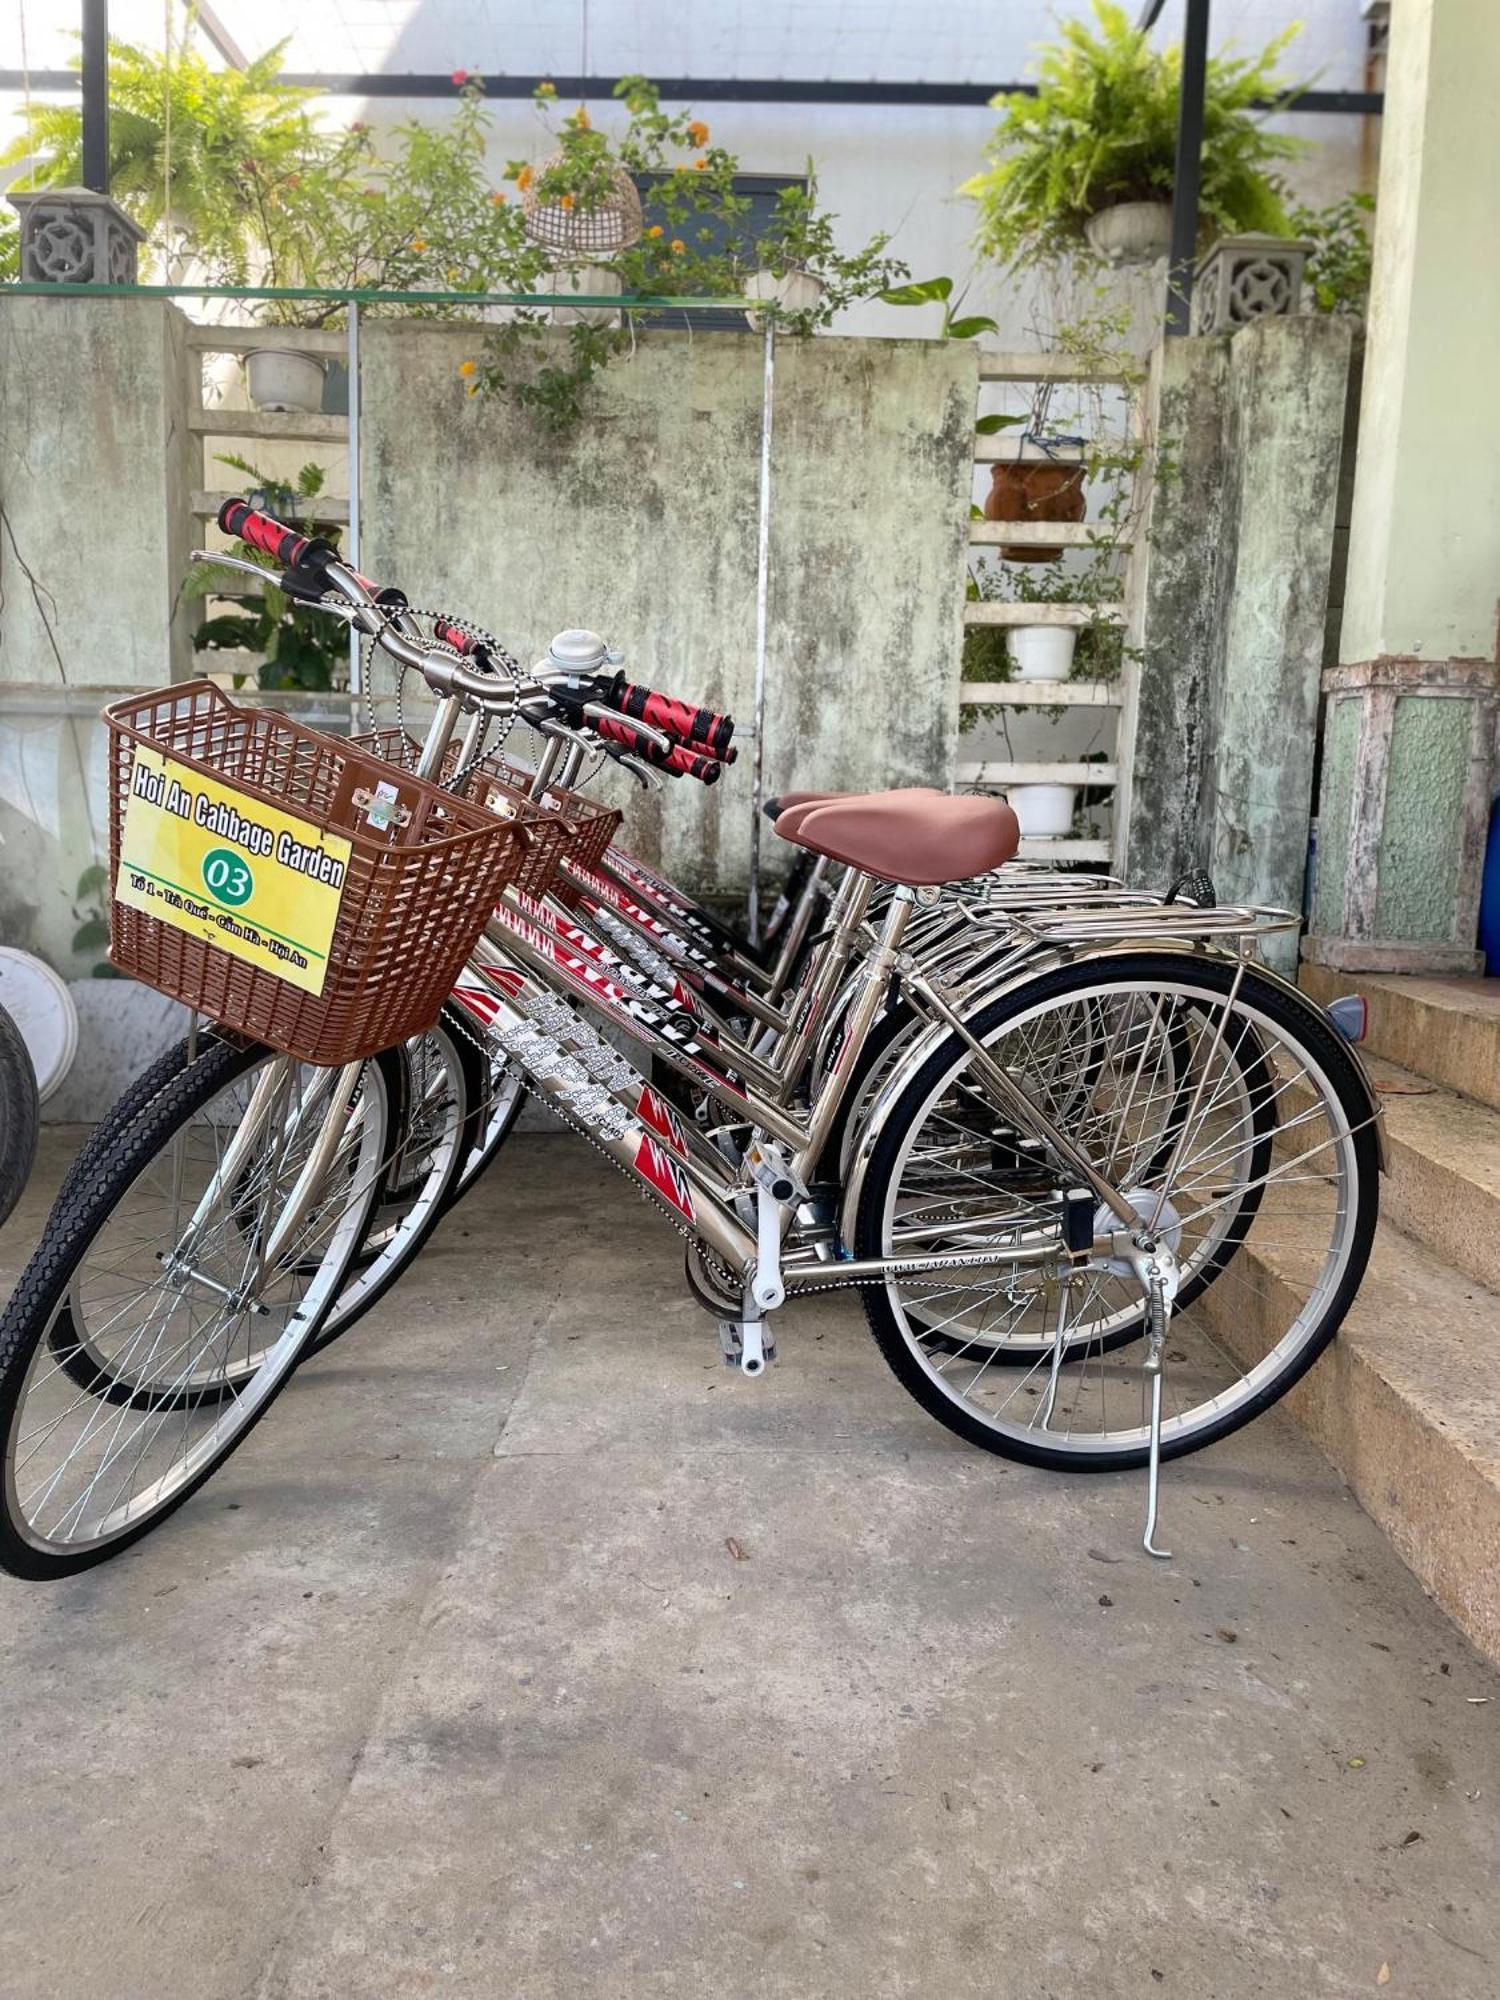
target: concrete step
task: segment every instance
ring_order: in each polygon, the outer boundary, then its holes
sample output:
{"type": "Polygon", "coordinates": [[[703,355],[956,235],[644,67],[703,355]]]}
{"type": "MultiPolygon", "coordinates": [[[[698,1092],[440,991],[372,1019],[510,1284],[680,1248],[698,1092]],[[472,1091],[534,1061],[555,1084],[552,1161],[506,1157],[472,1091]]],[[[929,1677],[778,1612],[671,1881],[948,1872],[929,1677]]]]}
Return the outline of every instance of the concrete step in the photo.
{"type": "MultiPolygon", "coordinates": [[[[1332,1347],[1282,1404],[1330,1458],[1422,1584],[1483,1651],[1500,1661],[1500,1296],[1459,1273],[1416,1239],[1382,1221],[1363,1288],[1332,1347]]],[[[1241,1359],[1259,1358],[1306,1296],[1305,1251],[1284,1243],[1236,1259],[1201,1301],[1218,1336],[1241,1359]]]]}
{"type": "Polygon", "coordinates": [[[1370,1022],[1365,1049],[1480,1103],[1500,1110],[1500,979],[1419,977],[1414,975],[1347,973],[1308,963],[1299,968],[1302,988],[1323,1004],[1343,993],[1360,992],[1369,1002],[1370,1022]]]}
{"type": "Polygon", "coordinates": [[[1381,1185],[1381,1217],[1423,1244],[1465,1276],[1500,1293],[1500,1114],[1389,1062],[1367,1055],[1365,1061],[1383,1108],[1389,1169],[1381,1185]]]}

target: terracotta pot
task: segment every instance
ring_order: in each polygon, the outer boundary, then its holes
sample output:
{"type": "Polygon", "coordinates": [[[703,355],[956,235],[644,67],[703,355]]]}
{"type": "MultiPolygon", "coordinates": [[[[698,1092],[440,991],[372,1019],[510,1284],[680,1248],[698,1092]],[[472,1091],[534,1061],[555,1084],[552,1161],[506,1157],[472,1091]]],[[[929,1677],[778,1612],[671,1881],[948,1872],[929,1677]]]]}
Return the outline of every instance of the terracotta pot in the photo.
{"type": "MultiPolygon", "coordinates": [[[[1084,489],[1085,467],[1078,461],[997,461],[992,467],[990,492],[985,496],[984,518],[994,521],[1039,521],[1078,522],[1085,518],[1087,502],[1084,489]]],[[[1000,555],[1007,560],[1045,563],[1059,558],[1062,546],[1001,545],[1000,555]]]]}

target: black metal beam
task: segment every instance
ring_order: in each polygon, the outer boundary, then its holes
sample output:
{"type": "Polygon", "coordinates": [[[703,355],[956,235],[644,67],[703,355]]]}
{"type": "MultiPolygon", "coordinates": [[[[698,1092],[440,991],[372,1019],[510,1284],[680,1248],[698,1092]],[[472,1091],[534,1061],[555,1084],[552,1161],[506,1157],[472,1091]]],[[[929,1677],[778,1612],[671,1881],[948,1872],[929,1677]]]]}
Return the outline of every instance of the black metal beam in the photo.
{"type": "Polygon", "coordinates": [[[1189,333],[1191,299],[1197,242],[1210,0],[1187,0],[1181,65],[1172,208],[1171,236],[1164,331],[1169,336],[1189,333]]]}
{"type": "Polygon", "coordinates": [[[109,157],[108,40],[107,0],[82,0],[81,64],[79,78],[83,95],[82,124],[82,176],[85,187],[102,194],[109,194],[109,157]]]}
{"type": "MultiPolygon", "coordinates": [[[[1034,83],[924,83],[845,80],[672,78],[658,84],[663,98],[675,102],[781,103],[923,108],[984,107],[997,93],[1035,95],[1034,83]]],[[[449,74],[407,73],[332,74],[292,73],[282,79],[290,85],[321,90],[332,96],[410,99],[455,98],[455,87],[449,74]]],[[[1296,94],[1290,102],[1267,99],[1258,108],[1319,115],[1380,116],[1384,101],[1382,92],[1309,89],[1296,94]]],[[[77,90],[80,76],[76,70],[22,71],[0,68],[0,89],[20,91],[26,83],[34,93],[77,90]]],[[[609,99],[618,79],[610,77],[552,77],[562,99],[609,99]]],[[[529,100],[541,77],[485,77],[485,97],[501,100],[529,100]]]]}

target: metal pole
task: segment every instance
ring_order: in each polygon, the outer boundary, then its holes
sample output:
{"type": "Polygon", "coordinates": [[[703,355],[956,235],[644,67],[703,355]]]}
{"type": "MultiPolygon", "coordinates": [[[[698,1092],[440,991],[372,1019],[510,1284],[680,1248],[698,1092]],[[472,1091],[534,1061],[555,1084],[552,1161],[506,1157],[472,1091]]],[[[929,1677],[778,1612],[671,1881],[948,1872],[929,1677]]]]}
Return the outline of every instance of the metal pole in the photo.
{"type": "Polygon", "coordinates": [[[109,194],[108,22],[106,0],[83,0],[81,25],[82,177],[85,187],[100,194],[109,194]]]}
{"type": "Polygon", "coordinates": [[[751,945],[759,944],[762,823],[764,788],[765,705],[767,661],[771,501],[771,453],[774,398],[774,318],[767,316],[765,329],[756,598],[756,638],[753,712],[752,813],[748,925],[751,945]]]}
{"type": "Polygon", "coordinates": [[[1174,178],[1170,257],[1164,330],[1169,335],[1186,335],[1190,329],[1190,313],[1197,235],[1210,0],[1186,0],[1174,178]]]}
{"type": "MultiPolygon", "coordinates": [[[[349,525],[347,557],[350,567],[358,570],[360,563],[361,514],[360,509],[360,328],[358,303],[351,300],[348,311],[346,346],[346,361],[348,380],[348,457],[349,525]]],[[[350,693],[357,698],[362,692],[362,652],[359,632],[350,627],[350,693]]]]}

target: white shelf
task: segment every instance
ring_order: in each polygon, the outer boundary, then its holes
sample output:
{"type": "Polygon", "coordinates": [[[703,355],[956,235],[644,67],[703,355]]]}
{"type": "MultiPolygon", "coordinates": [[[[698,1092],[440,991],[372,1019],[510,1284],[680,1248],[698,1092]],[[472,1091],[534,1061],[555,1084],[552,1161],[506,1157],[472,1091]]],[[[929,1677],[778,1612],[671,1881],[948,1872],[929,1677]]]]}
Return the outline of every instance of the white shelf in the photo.
{"type": "Polygon", "coordinates": [[[1072,359],[1064,354],[1045,352],[1000,352],[981,349],[979,355],[979,377],[982,382],[1124,382],[1129,378],[1124,368],[1092,367],[1072,359]]]}
{"type": "Polygon", "coordinates": [[[1032,837],[1021,839],[1017,858],[1024,860],[1092,862],[1109,862],[1112,855],[1111,843],[1106,840],[1032,837]]]}
{"type": "Polygon", "coordinates": [[[345,416],[198,408],[188,412],[188,428],[192,432],[211,437],[284,440],[298,442],[348,442],[348,420],[345,416]]]}
{"type": "MultiPolygon", "coordinates": [[[[306,517],[336,524],[347,524],[349,519],[349,503],[347,499],[336,499],[319,495],[315,500],[299,502],[299,511],[306,517]]],[[[216,518],[222,504],[227,500],[242,498],[242,493],[196,491],[191,495],[190,512],[196,518],[216,518]]]]}
{"type": "Polygon", "coordinates": [[[1029,603],[978,599],[966,601],[963,608],[963,623],[968,626],[1038,627],[1043,626],[1083,627],[1092,624],[1122,624],[1124,620],[1123,608],[1117,604],[1094,606],[1079,604],[1029,603]]]}
{"type": "Polygon", "coordinates": [[[995,521],[972,520],[968,537],[972,546],[1012,545],[1020,547],[1101,547],[1107,549],[1130,548],[1132,537],[1112,531],[1106,524],[1085,522],[995,521]]]}
{"type": "Polygon", "coordinates": [[[344,331],[290,326],[195,325],[189,328],[187,338],[189,346],[204,352],[244,353],[268,349],[302,352],[344,358],[347,351],[347,337],[344,331]]]}
{"type": "Polygon", "coordinates": [[[1123,704],[1122,690],[1114,683],[1081,681],[1049,682],[1018,682],[960,682],[959,702],[965,705],[1008,707],[1043,707],[1066,706],[1117,708],[1123,704]]]}
{"type": "Polygon", "coordinates": [[[1117,783],[1117,768],[1113,763],[1097,762],[1022,762],[988,761],[957,766],[957,777],[960,784],[1001,787],[1013,784],[1064,784],[1080,786],[1112,786],[1117,783]]]}

